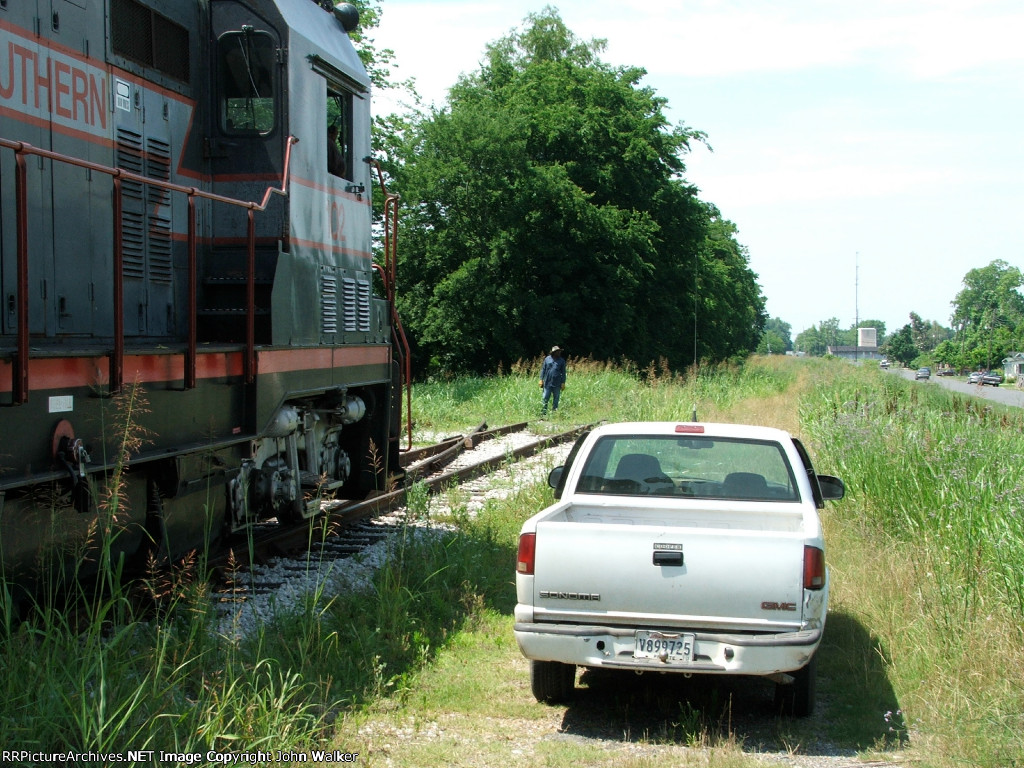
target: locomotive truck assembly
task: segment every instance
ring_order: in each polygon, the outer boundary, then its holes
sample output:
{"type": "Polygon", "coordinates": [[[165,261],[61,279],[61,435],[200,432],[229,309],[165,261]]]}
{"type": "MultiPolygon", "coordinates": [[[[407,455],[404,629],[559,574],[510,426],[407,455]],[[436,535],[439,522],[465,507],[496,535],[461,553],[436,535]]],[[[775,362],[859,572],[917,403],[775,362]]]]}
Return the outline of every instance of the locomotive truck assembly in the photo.
{"type": "Polygon", "coordinates": [[[361,499],[398,470],[402,387],[408,380],[408,350],[394,307],[397,196],[388,193],[370,147],[370,80],[348,35],[359,20],[354,7],[307,0],[51,0],[35,3],[0,3],[0,549],[4,579],[31,582],[42,570],[87,570],[98,531],[112,526],[115,556],[171,558],[267,519],[302,520],[318,513],[320,495],[361,499]],[[384,195],[384,246],[374,260],[371,189],[377,180],[384,195]],[[114,476],[119,477],[115,516],[109,497],[114,476]],[[130,421],[135,443],[116,433],[130,421]],[[329,168],[328,136],[338,140],[329,168]]]}

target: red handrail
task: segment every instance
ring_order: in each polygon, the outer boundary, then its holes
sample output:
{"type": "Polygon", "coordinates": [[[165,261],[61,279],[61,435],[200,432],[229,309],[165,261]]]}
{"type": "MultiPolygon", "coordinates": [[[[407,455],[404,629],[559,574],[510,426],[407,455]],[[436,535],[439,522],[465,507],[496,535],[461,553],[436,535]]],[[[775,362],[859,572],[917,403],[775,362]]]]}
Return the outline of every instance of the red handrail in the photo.
{"type": "Polygon", "coordinates": [[[290,135],[286,141],[284,165],[280,188],[268,187],[260,203],[245,201],[153,178],[40,148],[27,143],[0,138],[0,146],[13,150],[15,155],[16,220],[17,238],[17,344],[12,373],[12,398],[14,405],[28,402],[29,386],[28,226],[27,221],[27,176],[25,170],[25,156],[33,155],[111,176],[114,187],[114,336],[110,367],[110,391],[119,391],[123,384],[124,337],[123,314],[123,246],[121,233],[122,181],[129,180],[187,195],[189,203],[189,231],[188,242],[189,324],[184,376],[186,388],[194,388],[196,381],[197,339],[195,298],[197,286],[197,271],[194,200],[200,198],[248,209],[248,247],[247,333],[245,361],[246,382],[251,383],[255,377],[255,294],[254,281],[255,245],[253,217],[255,212],[265,210],[272,194],[287,196],[291,149],[298,139],[290,135]]]}
{"type": "Polygon", "coordinates": [[[18,292],[17,307],[17,351],[13,367],[12,395],[15,403],[27,403],[29,388],[28,368],[29,346],[28,250],[27,199],[27,178],[24,155],[18,154],[16,158],[16,251],[17,270],[16,283],[18,292]]]}
{"type": "Polygon", "coordinates": [[[373,268],[381,275],[390,309],[394,342],[391,349],[399,348],[401,372],[406,393],[406,409],[407,451],[412,449],[412,414],[411,409],[412,391],[411,368],[411,350],[398,313],[395,301],[397,266],[398,212],[399,195],[388,192],[382,167],[376,159],[368,157],[366,161],[377,171],[379,184],[384,195],[384,265],[373,264],[373,268]]]}

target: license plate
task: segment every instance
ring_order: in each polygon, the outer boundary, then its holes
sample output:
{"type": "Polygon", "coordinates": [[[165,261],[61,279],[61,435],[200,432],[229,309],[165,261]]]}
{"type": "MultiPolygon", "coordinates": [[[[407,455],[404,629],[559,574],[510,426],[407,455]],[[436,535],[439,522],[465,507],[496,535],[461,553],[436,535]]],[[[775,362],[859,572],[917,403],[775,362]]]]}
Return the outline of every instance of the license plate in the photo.
{"type": "Polygon", "coordinates": [[[669,633],[654,631],[636,631],[635,638],[634,658],[657,659],[665,662],[682,663],[691,663],[693,658],[694,634],[669,633]]]}

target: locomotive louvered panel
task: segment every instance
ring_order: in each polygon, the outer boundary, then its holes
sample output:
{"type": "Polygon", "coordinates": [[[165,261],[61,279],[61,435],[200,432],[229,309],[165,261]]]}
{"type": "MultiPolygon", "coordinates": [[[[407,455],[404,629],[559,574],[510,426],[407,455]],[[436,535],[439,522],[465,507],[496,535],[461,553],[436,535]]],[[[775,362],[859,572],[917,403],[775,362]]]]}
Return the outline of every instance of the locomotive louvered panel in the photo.
{"type": "MultiPolygon", "coordinates": [[[[170,161],[170,143],[150,137],[147,142],[146,165],[146,176],[163,181],[170,181],[171,166],[170,161]]],[[[148,198],[151,203],[159,205],[170,205],[170,192],[163,188],[150,185],[148,198]]]]}
{"type": "Polygon", "coordinates": [[[344,331],[349,332],[368,332],[370,328],[370,304],[371,286],[369,281],[352,278],[343,278],[343,311],[344,331]]]}
{"type": "Polygon", "coordinates": [[[336,334],[338,330],[338,301],[337,280],[336,276],[322,272],[321,283],[321,306],[322,334],[336,334]]]}
{"type": "Polygon", "coordinates": [[[141,279],[145,277],[145,244],[144,217],[141,213],[125,210],[122,217],[121,235],[122,233],[123,276],[141,279]]]}
{"type": "MultiPolygon", "coordinates": [[[[124,170],[143,175],[145,170],[144,161],[143,142],[141,134],[124,128],[118,128],[117,134],[116,157],[116,165],[124,170]]],[[[123,196],[127,199],[141,200],[143,196],[143,184],[125,179],[122,183],[123,196]]]]}
{"type": "Polygon", "coordinates": [[[371,308],[371,285],[369,281],[365,280],[358,280],[358,302],[357,306],[358,316],[358,330],[362,332],[369,332],[371,326],[370,322],[371,308]]]}
{"type": "Polygon", "coordinates": [[[342,282],[343,290],[343,304],[342,308],[343,316],[343,327],[346,332],[355,332],[358,328],[357,298],[358,294],[357,282],[355,279],[345,277],[342,282]]]}
{"type": "Polygon", "coordinates": [[[149,220],[148,240],[149,270],[150,280],[157,283],[170,284],[172,280],[171,225],[170,219],[162,216],[150,215],[149,220]]]}

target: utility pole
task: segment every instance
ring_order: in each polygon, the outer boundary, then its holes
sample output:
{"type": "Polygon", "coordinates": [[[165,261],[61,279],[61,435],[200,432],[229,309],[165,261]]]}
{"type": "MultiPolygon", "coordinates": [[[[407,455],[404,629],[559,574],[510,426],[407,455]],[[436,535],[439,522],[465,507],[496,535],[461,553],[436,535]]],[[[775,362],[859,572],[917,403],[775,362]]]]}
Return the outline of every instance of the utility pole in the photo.
{"type": "Polygon", "coordinates": [[[854,353],[855,364],[859,359],[859,270],[859,250],[855,254],[855,322],[854,326],[855,340],[855,355],[854,353]]]}

